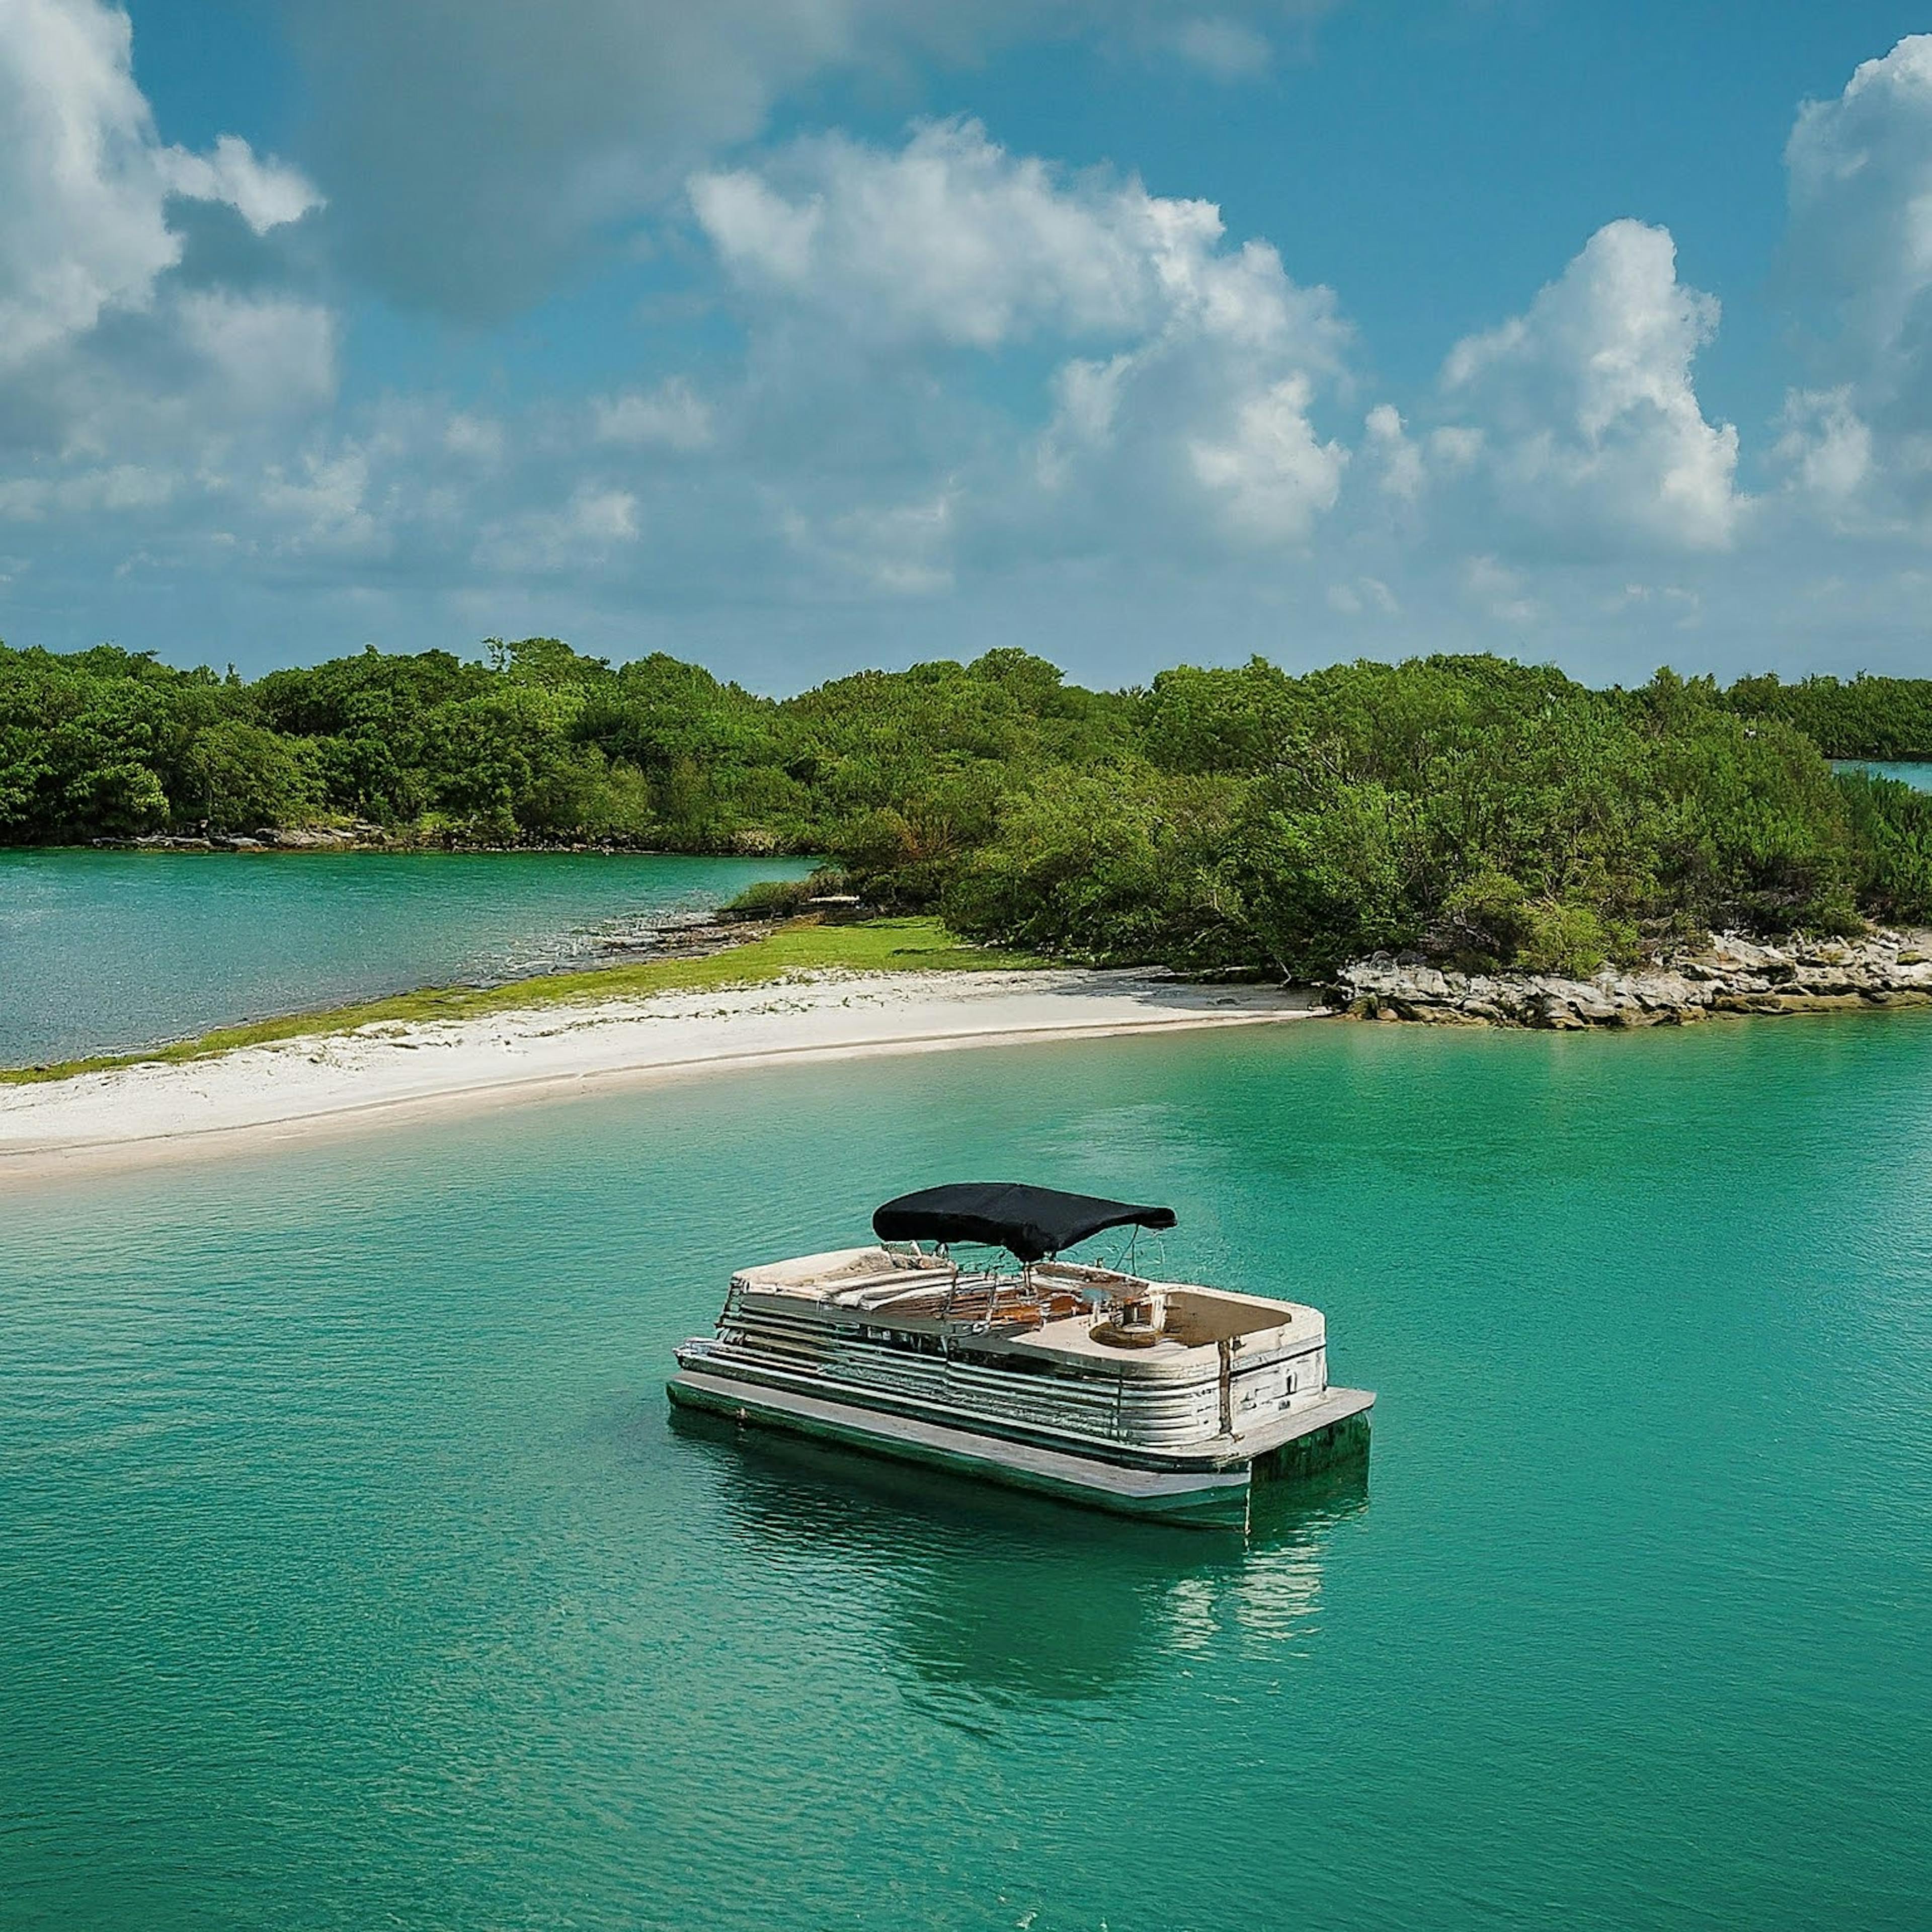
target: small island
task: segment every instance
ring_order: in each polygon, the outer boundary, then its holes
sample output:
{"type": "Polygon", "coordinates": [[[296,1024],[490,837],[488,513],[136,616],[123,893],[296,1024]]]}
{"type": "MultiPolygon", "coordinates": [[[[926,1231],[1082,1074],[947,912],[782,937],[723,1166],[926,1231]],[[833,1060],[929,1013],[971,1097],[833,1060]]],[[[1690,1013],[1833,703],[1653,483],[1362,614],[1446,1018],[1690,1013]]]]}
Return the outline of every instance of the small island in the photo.
{"type": "MultiPolygon", "coordinates": [[[[1728,688],[1664,670],[1639,688],[1592,689],[1555,670],[1484,656],[1346,664],[1295,676],[1258,658],[1238,668],[1173,668],[1129,690],[1088,691],[1022,650],[851,676],[776,700],[658,653],[616,666],[538,638],[487,646],[483,660],[374,650],[247,681],[106,646],[70,655],[0,648],[0,844],[144,842],[235,849],[414,846],[829,854],[833,872],[813,890],[854,896],[879,913],[938,916],[962,938],[1068,962],[1322,980],[1382,950],[1463,971],[1592,972],[1647,960],[1704,934],[1857,935],[1872,921],[1904,926],[1932,921],[1932,797],[1832,760],[1932,756],[1932,680],[1744,678],[1728,688]]],[[[766,910],[794,910],[803,890],[776,886],[766,910]]]]}
{"type": "Polygon", "coordinates": [[[374,651],[246,682],[106,647],[69,656],[0,648],[0,840],[229,851],[228,863],[300,863],[313,850],[503,848],[817,855],[812,876],[755,885],[710,929],[637,962],[490,987],[433,988],[337,1010],[295,1014],[142,1052],[12,1070],[4,1111],[14,1153],[225,1131],[392,1105],[749,1058],[1340,1015],[1563,1028],[1920,1003],[1931,997],[1932,795],[1832,760],[1907,759],[1932,744],[1932,680],[1745,679],[1728,688],[1662,670],[1640,688],[1591,689],[1555,670],[1482,656],[1354,663],[1294,676],[1270,664],[1164,670],[1144,688],[1088,691],[1021,650],[856,676],[775,700],[661,655],[615,667],[548,638],[490,646],[484,661],[374,651]]]}

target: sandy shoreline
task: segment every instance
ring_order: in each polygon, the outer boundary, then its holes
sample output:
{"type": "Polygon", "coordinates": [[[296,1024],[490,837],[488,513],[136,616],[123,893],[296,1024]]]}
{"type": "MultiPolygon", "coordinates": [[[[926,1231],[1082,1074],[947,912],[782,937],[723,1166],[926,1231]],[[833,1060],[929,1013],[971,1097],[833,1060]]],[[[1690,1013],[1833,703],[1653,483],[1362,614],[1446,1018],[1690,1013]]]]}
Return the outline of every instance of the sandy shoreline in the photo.
{"type": "Polygon", "coordinates": [[[626,1084],[783,1062],[1282,1021],[1319,1012],[1305,995],[1252,986],[1203,986],[1136,972],[1061,971],[826,975],[803,982],[509,1011],[452,1022],[378,1024],[350,1034],[287,1040],[190,1063],[140,1064],[40,1084],[0,1088],[0,1190],[57,1175],[218,1155],[323,1131],[339,1132],[432,1112],[466,1111],[626,1084]]]}

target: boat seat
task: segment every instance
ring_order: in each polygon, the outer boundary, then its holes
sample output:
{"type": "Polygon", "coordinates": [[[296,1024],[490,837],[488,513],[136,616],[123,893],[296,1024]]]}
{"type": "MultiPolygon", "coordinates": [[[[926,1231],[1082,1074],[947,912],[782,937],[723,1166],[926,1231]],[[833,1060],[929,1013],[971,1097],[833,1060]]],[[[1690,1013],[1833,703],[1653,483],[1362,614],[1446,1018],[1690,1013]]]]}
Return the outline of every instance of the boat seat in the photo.
{"type": "Polygon", "coordinates": [[[901,1270],[874,1276],[844,1286],[828,1298],[832,1305],[871,1311],[906,1296],[927,1293],[948,1285],[952,1278],[948,1270],[935,1270],[916,1274],[901,1270]]]}

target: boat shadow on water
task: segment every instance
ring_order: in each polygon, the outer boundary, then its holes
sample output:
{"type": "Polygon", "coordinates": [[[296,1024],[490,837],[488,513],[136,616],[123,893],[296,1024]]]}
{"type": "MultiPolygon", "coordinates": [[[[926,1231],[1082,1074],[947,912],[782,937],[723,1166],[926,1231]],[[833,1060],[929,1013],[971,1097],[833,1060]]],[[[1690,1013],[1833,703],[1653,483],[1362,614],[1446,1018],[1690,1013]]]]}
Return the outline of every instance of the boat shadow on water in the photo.
{"type": "MultiPolygon", "coordinates": [[[[1212,1532],[1120,1517],[782,1433],[748,1428],[708,1412],[677,1408],[670,1417],[673,1434],[712,1463],[725,1526],[734,1538],[766,1555],[831,1563],[878,1588],[884,1601],[882,1636],[925,1685],[952,1694],[965,1690],[994,1705],[1091,1706],[1230,1643],[1274,1646],[1312,1634],[1330,1543],[1338,1528],[1367,1510],[1367,1456],[1314,1476],[1256,1486],[1249,1529],[1212,1532]]],[[[958,1710],[943,1700],[938,1714],[957,1721],[958,1710]]]]}

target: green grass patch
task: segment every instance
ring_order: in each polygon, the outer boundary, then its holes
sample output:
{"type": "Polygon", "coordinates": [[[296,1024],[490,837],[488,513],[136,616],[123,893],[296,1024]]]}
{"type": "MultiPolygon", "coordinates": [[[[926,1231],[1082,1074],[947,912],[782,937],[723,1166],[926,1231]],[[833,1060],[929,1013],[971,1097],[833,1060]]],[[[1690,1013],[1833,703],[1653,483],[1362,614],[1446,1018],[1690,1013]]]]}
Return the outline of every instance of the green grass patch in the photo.
{"type": "Polygon", "coordinates": [[[663,993],[748,986],[832,969],[859,972],[1010,970],[1042,967],[1050,962],[1027,955],[969,945],[958,940],[936,920],[899,917],[832,926],[811,918],[788,922],[764,938],[702,958],[661,959],[525,980],[493,988],[435,987],[328,1010],[292,1015],[213,1031],[195,1039],[140,1052],[0,1071],[0,1084],[31,1084],[136,1064],[188,1062],[280,1040],[347,1032],[374,1024],[459,1020],[480,1015],[663,993]]]}

